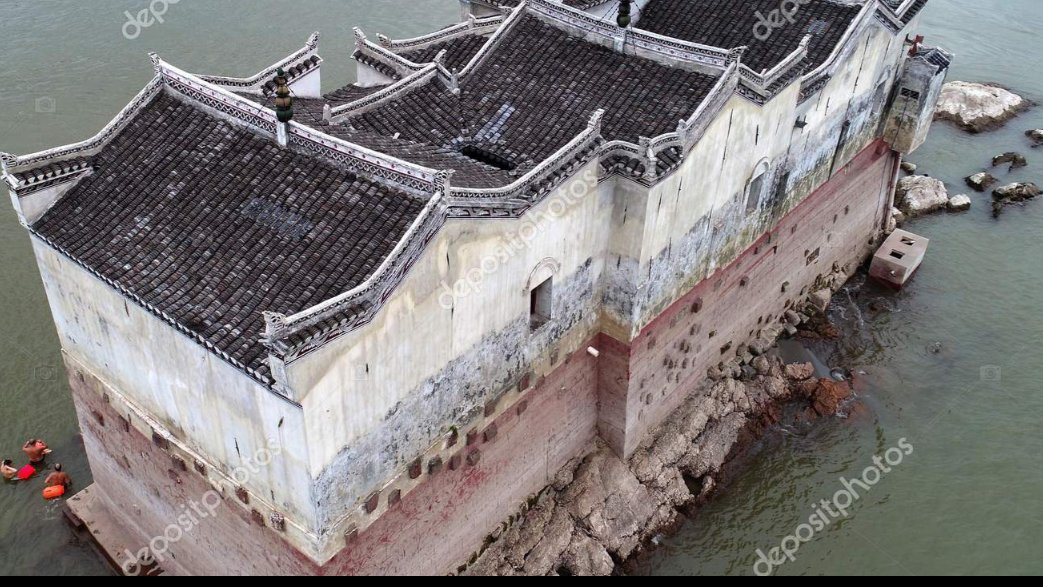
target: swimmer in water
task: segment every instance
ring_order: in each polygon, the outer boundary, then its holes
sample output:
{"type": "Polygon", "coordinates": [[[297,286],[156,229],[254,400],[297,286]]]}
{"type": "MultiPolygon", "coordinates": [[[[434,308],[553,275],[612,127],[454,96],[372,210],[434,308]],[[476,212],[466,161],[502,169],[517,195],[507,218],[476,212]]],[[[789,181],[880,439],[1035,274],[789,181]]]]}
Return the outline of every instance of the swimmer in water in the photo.
{"type": "Polygon", "coordinates": [[[13,461],[9,459],[3,461],[2,466],[0,468],[0,472],[5,480],[10,481],[14,480],[17,475],[18,471],[13,466],[13,461]]]}
{"type": "Polygon", "coordinates": [[[64,472],[61,464],[54,464],[54,472],[47,477],[44,484],[47,487],[62,486],[68,488],[72,482],[71,478],[64,472]]]}
{"type": "Polygon", "coordinates": [[[36,465],[42,462],[46,456],[52,452],[42,440],[34,439],[30,439],[23,448],[23,452],[25,453],[31,464],[36,465]]]}

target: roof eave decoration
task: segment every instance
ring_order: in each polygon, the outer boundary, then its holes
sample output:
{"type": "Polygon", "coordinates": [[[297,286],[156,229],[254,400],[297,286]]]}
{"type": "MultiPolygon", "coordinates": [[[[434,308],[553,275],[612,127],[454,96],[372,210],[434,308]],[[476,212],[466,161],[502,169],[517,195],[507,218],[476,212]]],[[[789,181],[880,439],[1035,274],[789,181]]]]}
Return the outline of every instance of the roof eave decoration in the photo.
{"type": "Polygon", "coordinates": [[[579,167],[598,157],[602,142],[602,121],[605,111],[599,110],[592,115],[583,131],[553,155],[515,182],[505,187],[490,189],[454,188],[450,186],[451,172],[440,173],[438,194],[428,204],[395,249],[369,279],[355,289],[291,316],[275,313],[265,313],[266,331],[262,340],[271,354],[270,362],[287,363],[306,355],[369,323],[419,259],[442,225],[450,218],[519,218],[529,209],[546,198],[553,188],[576,172],[579,167]]]}
{"type": "MultiPolygon", "coordinates": [[[[377,181],[383,181],[410,192],[430,198],[437,191],[439,171],[427,168],[353,144],[292,120],[287,126],[288,140],[290,146],[327,159],[377,181]]],[[[161,60],[156,56],[154,60],[166,87],[208,108],[215,110],[274,138],[277,133],[278,120],[274,111],[177,68],[161,60]]]]}
{"type": "Polygon", "coordinates": [[[926,3],[922,0],[870,0],[867,4],[875,7],[874,13],[878,21],[893,33],[898,33],[911,23],[926,3]]]}
{"type": "Polygon", "coordinates": [[[355,39],[355,59],[361,61],[371,61],[388,68],[400,77],[408,77],[425,68],[423,64],[415,63],[391,50],[381,45],[369,41],[367,35],[358,27],[353,27],[355,39]]]}
{"type": "Polygon", "coordinates": [[[490,35],[498,30],[506,18],[504,14],[489,17],[479,18],[470,15],[467,21],[440,30],[430,34],[408,39],[394,40],[382,34],[378,35],[378,40],[381,46],[396,54],[417,51],[462,37],[472,35],[490,35]]]}
{"type": "MultiPolygon", "coordinates": [[[[323,61],[318,52],[320,33],[315,31],[308,39],[306,43],[302,48],[278,62],[250,77],[244,78],[204,75],[199,76],[202,80],[230,91],[254,95],[269,96],[274,90],[272,81],[277,71],[281,69],[285,71],[288,82],[291,86],[305,77],[319,70],[323,61]]],[[[301,96],[305,97],[320,97],[318,96],[301,96]]]]}
{"type": "Polygon", "coordinates": [[[618,140],[607,143],[602,147],[601,160],[607,172],[650,187],[678,167],[683,159],[696,145],[709,126],[737,92],[741,81],[739,57],[743,51],[739,50],[728,68],[690,118],[679,121],[676,131],[651,138],[644,138],[637,144],[618,140]],[[635,164],[628,166],[616,165],[617,160],[626,160],[635,164]],[[678,154],[674,157],[664,156],[670,149],[678,154]],[[673,164],[666,163],[673,160],[673,164]]]}
{"type": "Polygon", "coordinates": [[[83,178],[92,173],[91,157],[99,152],[131,122],[163,89],[162,80],[157,76],[95,136],[80,142],[22,156],[3,153],[0,158],[4,181],[9,188],[20,223],[27,227],[32,226],[71,189],[83,178]],[[42,199],[38,196],[35,204],[28,205],[26,198],[50,190],[42,199]]]}
{"type": "Polygon", "coordinates": [[[597,18],[581,10],[549,0],[528,0],[528,10],[545,22],[572,34],[614,49],[621,43],[623,52],[637,56],[692,70],[712,73],[724,71],[728,67],[731,50],[667,37],[637,28],[620,29],[616,23],[597,18]]]}
{"type": "MultiPolygon", "coordinates": [[[[880,16],[881,10],[894,12],[881,0],[867,0],[858,14],[855,18],[826,61],[814,70],[805,74],[801,80],[801,92],[799,102],[804,103],[827,85],[842,61],[842,56],[852,45],[853,39],[864,31],[874,22],[882,23],[880,16]]],[[[907,12],[917,0],[908,0],[907,12]]],[[[884,27],[893,34],[899,31],[888,26],[884,27]]]]}

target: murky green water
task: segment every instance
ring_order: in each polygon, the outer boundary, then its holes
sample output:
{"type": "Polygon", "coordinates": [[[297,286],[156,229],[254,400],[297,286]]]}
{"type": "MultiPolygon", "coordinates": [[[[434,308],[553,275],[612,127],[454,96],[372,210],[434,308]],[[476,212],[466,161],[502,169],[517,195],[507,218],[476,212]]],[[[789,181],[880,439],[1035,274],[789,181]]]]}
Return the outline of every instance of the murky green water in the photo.
{"type": "MultiPolygon", "coordinates": [[[[811,505],[841,489],[837,478],[858,476],[880,454],[906,437],[916,450],[850,509],[850,517],[820,533],[779,574],[930,573],[1043,573],[1043,506],[1037,497],[1043,484],[1043,437],[1036,426],[1043,414],[1043,392],[1036,376],[1043,357],[1040,291],[1043,287],[1043,202],[1008,211],[998,223],[990,218],[986,197],[974,194],[976,208],[966,215],[932,217],[908,227],[933,239],[930,257],[912,287],[897,296],[871,291],[838,312],[864,333],[851,338],[847,353],[866,374],[868,414],[854,420],[827,422],[808,432],[783,432],[772,446],[759,453],[742,476],[677,536],[671,537],[643,570],[656,573],[751,574],[757,549],[770,550],[813,513],[811,505]],[[870,297],[889,310],[875,314],[864,309],[870,297]]],[[[130,42],[123,37],[124,10],[142,10],[147,1],[0,0],[0,150],[23,153],[85,139],[104,126],[150,78],[149,49],[189,71],[248,76],[302,45],[309,32],[321,29],[326,86],[351,79],[351,26],[401,37],[419,34],[458,19],[456,0],[182,0],[170,3],[164,19],[130,42]]],[[[0,214],[0,455],[15,459],[28,436],[43,436],[82,488],[89,483],[49,312],[26,235],[5,203],[0,214]]],[[[1043,101],[1043,71],[1035,58],[1043,22],[1043,5],[1037,0],[931,0],[923,29],[929,39],[959,53],[952,78],[1001,82],[1043,101]]],[[[42,502],[38,485],[0,485],[0,573],[106,574],[107,570],[87,546],[76,543],[55,506],[42,502]]],[[[982,169],[993,154],[1014,148],[1027,152],[1032,165],[1014,176],[1043,182],[1043,151],[1029,151],[1023,131],[1043,126],[1043,111],[1032,111],[1006,129],[981,137],[970,137],[941,125],[914,161],[962,193],[961,177],[982,169]]]]}

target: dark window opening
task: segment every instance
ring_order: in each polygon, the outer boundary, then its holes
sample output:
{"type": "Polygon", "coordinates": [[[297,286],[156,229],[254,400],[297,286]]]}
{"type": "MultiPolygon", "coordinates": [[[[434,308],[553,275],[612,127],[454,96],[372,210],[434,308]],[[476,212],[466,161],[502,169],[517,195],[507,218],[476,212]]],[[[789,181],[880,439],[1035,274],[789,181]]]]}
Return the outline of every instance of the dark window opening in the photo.
{"type": "Polygon", "coordinates": [[[747,203],[747,214],[751,214],[759,209],[764,189],[764,183],[766,174],[762,174],[758,176],[750,183],[749,192],[747,203]]]}
{"type": "Polygon", "coordinates": [[[504,157],[475,145],[467,145],[460,150],[461,154],[469,158],[485,164],[502,170],[511,171],[517,168],[516,164],[504,157]]]}
{"type": "Polygon", "coordinates": [[[549,279],[530,292],[530,325],[533,330],[537,329],[548,323],[552,319],[553,293],[553,279],[549,279]]]}
{"type": "Polygon", "coordinates": [[[901,241],[903,245],[911,246],[915,245],[916,241],[911,238],[907,237],[902,237],[901,241]]]}
{"type": "Polygon", "coordinates": [[[906,254],[900,251],[894,250],[890,253],[890,256],[900,260],[904,258],[906,254]]]}
{"type": "Polygon", "coordinates": [[[903,88],[899,91],[901,96],[909,99],[919,101],[921,94],[920,92],[907,88],[903,88]]]}

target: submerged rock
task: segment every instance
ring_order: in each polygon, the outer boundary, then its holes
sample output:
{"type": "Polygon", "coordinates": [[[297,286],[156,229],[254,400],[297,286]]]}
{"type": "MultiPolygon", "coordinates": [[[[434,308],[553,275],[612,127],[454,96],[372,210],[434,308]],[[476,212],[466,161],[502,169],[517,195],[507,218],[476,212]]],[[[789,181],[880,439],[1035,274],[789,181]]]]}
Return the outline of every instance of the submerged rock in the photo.
{"type": "Polygon", "coordinates": [[[927,214],[944,208],[948,205],[949,197],[943,181],[926,176],[911,176],[899,180],[895,201],[897,207],[909,217],[927,214]]]}
{"type": "Polygon", "coordinates": [[[827,416],[836,415],[839,411],[841,403],[852,396],[852,392],[850,386],[847,382],[836,381],[829,379],[820,379],[813,395],[813,408],[818,415],[823,416],[827,416]]]}
{"type": "Polygon", "coordinates": [[[957,195],[950,199],[948,205],[949,210],[955,212],[960,212],[970,210],[972,206],[972,201],[968,195],[957,195]]]}
{"type": "Polygon", "coordinates": [[[998,217],[1006,206],[1023,202],[1034,199],[1042,193],[1040,188],[1034,183],[1014,183],[1003,187],[999,188],[993,192],[994,201],[993,208],[995,217],[998,217]]]}
{"type": "Polygon", "coordinates": [[[989,173],[986,172],[983,172],[970,176],[966,180],[967,184],[974,189],[980,192],[984,192],[990,187],[998,182],[997,178],[989,173]]]}
{"type": "Polygon", "coordinates": [[[945,84],[940,97],[937,110],[936,119],[952,121],[968,132],[979,133],[1002,125],[1030,107],[1031,103],[1026,99],[1003,88],[993,85],[956,81],[945,84]]]}
{"type": "Polygon", "coordinates": [[[1031,130],[1026,132],[1026,134],[1035,144],[1035,146],[1043,145],[1043,128],[1038,130],[1031,130]]]}
{"type": "Polygon", "coordinates": [[[1027,160],[1024,155],[1016,152],[1008,152],[1001,155],[994,157],[992,163],[993,167],[995,167],[1009,163],[1011,170],[1026,167],[1028,164],[1027,160]]]}

